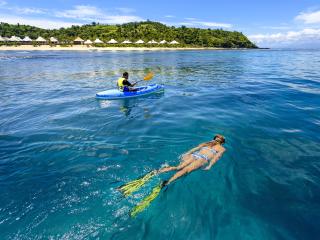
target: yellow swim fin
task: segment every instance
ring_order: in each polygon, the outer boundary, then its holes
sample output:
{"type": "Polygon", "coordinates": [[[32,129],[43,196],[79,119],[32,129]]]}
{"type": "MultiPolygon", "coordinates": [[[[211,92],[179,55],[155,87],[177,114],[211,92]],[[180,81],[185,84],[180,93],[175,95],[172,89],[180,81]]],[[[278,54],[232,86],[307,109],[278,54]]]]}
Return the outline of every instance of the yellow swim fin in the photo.
{"type": "Polygon", "coordinates": [[[137,179],[127,183],[117,188],[122,194],[126,197],[130,196],[132,193],[138,190],[147,182],[158,173],[156,172],[158,171],[154,170],[137,179]]]}
{"type": "Polygon", "coordinates": [[[163,186],[163,184],[160,184],[158,185],[152,189],[152,192],[147,196],[139,203],[131,209],[130,214],[131,217],[135,217],[137,214],[141,212],[148,207],[153,200],[158,196],[163,186]]]}

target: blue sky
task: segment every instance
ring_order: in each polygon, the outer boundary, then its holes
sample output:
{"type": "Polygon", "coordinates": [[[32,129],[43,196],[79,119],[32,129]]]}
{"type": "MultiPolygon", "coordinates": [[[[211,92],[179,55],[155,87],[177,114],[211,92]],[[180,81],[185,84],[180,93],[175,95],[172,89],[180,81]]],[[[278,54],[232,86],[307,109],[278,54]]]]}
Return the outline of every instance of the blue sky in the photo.
{"type": "Polygon", "coordinates": [[[219,28],[240,31],[247,35],[253,41],[262,47],[301,46],[305,45],[312,46],[320,46],[320,1],[294,0],[245,1],[247,0],[237,1],[226,0],[222,1],[210,0],[186,1],[163,0],[153,1],[131,1],[123,0],[111,1],[57,0],[45,1],[35,0],[31,1],[13,0],[0,0],[0,22],[28,24],[46,28],[56,28],[95,22],[111,24],[148,20],[158,21],[170,25],[179,26],[184,25],[192,27],[209,28],[219,28]]]}

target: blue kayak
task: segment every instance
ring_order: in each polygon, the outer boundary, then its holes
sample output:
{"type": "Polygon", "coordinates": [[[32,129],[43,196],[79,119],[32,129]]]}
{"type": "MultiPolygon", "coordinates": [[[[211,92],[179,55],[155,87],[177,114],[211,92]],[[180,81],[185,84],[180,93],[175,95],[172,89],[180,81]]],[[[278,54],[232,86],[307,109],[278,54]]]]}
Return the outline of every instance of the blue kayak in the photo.
{"type": "Polygon", "coordinates": [[[137,91],[131,92],[123,92],[117,89],[112,89],[100,92],[96,94],[96,98],[101,99],[111,100],[118,99],[123,99],[137,97],[146,95],[162,91],[164,90],[164,85],[152,84],[151,85],[138,87],[135,89],[139,89],[137,91]]]}

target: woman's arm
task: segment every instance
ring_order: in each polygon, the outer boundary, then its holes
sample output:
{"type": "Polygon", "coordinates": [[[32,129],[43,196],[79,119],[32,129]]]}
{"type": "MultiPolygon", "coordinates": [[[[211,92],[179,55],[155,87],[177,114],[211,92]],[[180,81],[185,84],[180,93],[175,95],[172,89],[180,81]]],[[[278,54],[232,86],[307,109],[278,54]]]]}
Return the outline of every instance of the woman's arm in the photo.
{"type": "Polygon", "coordinates": [[[209,143],[201,143],[203,144],[199,144],[197,147],[193,148],[184,154],[192,154],[194,152],[207,145],[209,143]]]}
{"type": "Polygon", "coordinates": [[[210,169],[222,156],[226,150],[224,148],[223,150],[219,151],[210,162],[208,166],[205,168],[203,169],[206,170],[210,170],[210,169]]]}

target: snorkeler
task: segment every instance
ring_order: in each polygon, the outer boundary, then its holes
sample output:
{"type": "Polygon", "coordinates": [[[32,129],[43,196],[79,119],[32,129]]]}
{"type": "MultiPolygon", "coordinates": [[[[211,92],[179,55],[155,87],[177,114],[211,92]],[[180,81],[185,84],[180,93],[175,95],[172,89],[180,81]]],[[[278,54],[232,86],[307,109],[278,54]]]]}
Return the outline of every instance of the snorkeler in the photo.
{"type": "Polygon", "coordinates": [[[206,166],[203,170],[209,170],[221,157],[226,150],[222,145],[225,143],[225,138],[221,135],[217,134],[212,141],[207,142],[201,144],[182,155],[181,162],[178,166],[174,167],[170,167],[170,166],[162,168],[157,173],[162,173],[170,171],[177,171],[168,181],[164,181],[162,185],[167,186],[168,185],[177,179],[185,175],[202,167],[206,166]]]}
{"type": "Polygon", "coordinates": [[[159,194],[162,188],[169,185],[171,183],[181,177],[202,167],[204,167],[204,170],[209,170],[222,156],[226,150],[223,146],[225,142],[225,138],[219,134],[214,137],[212,141],[207,142],[201,144],[182,155],[181,162],[178,166],[169,166],[161,168],[162,169],[152,171],[140,178],[119,187],[118,190],[123,193],[126,197],[131,195],[134,192],[138,190],[148,181],[156,175],[167,172],[172,171],[178,171],[168,180],[163,182],[157,186],[153,188],[152,192],[130,211],[130,215],[133,217],[146,208],[159,194]]]}

